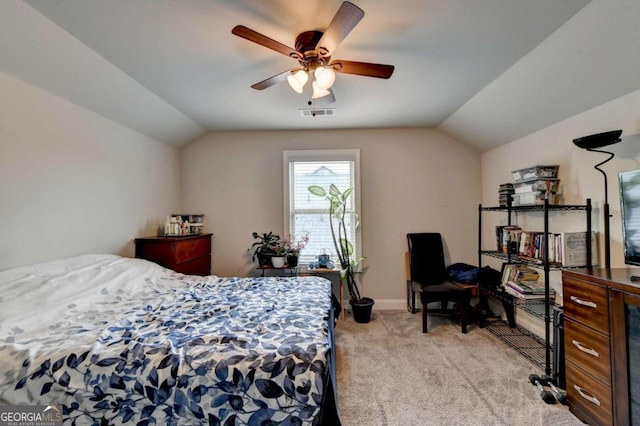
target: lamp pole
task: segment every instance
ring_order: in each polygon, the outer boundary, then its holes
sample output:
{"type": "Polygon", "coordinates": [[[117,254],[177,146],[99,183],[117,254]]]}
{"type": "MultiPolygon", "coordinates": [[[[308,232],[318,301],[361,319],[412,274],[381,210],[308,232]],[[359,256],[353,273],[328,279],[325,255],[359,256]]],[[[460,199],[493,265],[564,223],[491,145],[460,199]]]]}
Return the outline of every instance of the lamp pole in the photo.
{"type": "Polygon", "coordinates": [[[604,213],[604,232],[605,254],[605,267],[609,270],[611,266],[610,255],[610,213],[608,199],[608,185],[607,174],[599,167],[610,161],[614,157],[613,153],[606,151],[599,150],[591,148],[587,148],[587,151],[608,154],[608,158],[594,166],[595,169],[601,172],[604,178],[604,203],[603,207],[604,213]]]}

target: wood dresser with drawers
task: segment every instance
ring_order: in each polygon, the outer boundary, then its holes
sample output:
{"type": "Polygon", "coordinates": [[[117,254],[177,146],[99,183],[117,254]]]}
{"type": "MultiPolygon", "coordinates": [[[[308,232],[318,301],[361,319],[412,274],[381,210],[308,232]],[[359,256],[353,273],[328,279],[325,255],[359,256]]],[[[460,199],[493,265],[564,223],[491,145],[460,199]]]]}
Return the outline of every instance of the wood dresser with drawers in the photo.
{"type": "Polygon", "coordinates": [[[135,257],[145,259],[159,264],[160,265],[178,272],[191,275],[210,275],[211,271],[211,248],[212,234],[195,235],[171,237],[148,237],[135,239],[135,257]]]}
{"type": "Polygon", "coordinates": [[[569,408],[580,420],[593,425],[619,425],[640,424],[640,354],[638,350],[640,341],[640,270],[624,268],[562,270],[564,317],[564,336],[566,360],[566,383],[569,408]]]}

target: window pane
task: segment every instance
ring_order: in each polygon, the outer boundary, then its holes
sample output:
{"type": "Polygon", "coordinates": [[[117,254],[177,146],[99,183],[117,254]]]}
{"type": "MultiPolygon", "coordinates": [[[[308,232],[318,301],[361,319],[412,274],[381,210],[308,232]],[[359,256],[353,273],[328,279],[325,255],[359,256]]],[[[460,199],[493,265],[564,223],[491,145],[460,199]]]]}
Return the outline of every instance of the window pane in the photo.
{"type": "MultiPolygon", "coordinates": [[[[338,264],[338,261],[329,225],[329,216],[328,212],[322,213],[294,213],[294,220],[292,224],[292,229],[300,230],[304,230],[293,235],[301,235],[305,230],[309,236],[309,241],[307,245],[301,252],[299,260],[299,264],[305,264],[316,260],[318,255],[325,253],[330,254],[332,260],[338,264]]],[[[355,230],[352,225],[350,219],[347,222],[347,232],[349,235],[348,239],[353,242],[355,239],[355,230]]],[[[335,219],[334,220],[334,226],[337,226],[335,219]]]]}
{"type": "MultiPolygon", "coordinates": [[[[330,185],[334,184],[342,191],[354,186],[354,161],[301,161],[292,163],[290,170],[291,174],[290,179],[291,190],[290,195],[290,231],[297,239],[306,232],[309,236],[309,242],[300,255],[299,263],[304,264],[315,261],[318,255],[324,253],[330,254],[332,259],[337,263],[337,258],[329,224],[329,207],[326,199],[311,194],[308,190],[308,186],[315,185],[324,187],[328,194],[330,185]]],[[[355,243],[355,230],[350,222],[348,225],[348,239],[355,243]]],[[[353,196],[349,198],[348,209],[352,209],[353,196]]]]}

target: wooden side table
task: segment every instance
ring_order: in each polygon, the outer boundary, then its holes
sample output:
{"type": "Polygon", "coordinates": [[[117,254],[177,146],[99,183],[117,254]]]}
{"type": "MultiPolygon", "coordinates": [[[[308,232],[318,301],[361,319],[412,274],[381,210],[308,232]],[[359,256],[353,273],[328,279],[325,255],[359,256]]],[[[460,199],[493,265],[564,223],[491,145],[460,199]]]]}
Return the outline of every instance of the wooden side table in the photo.
{"type": "Polygon", "coordinates": [[[294,276],[298,275],[298,266],[292,267],[285,266],[283,267],[274,267],[270,265],[262,265],[255,268],[261,271],[261,276],[264,277],[266,271],[281,271],[285,274],[286,274],[288,270],[290,276],[294,276]]]}
{"type": "Polygon", "coordinates": [[[210,275],[211,271],[211,246],[212,234],[205,234],[184,236],[166,237],[148,237],[135,239],[135,257],[145,259],[156,263],[160,265],[178,272],[190,275],[210,275]]]}

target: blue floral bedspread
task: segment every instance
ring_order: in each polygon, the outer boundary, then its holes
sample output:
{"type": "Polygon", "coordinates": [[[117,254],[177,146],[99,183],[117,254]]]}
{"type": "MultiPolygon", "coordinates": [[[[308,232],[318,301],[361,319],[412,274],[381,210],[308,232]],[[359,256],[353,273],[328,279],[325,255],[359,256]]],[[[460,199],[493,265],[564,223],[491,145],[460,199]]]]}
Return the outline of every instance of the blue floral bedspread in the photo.
{"type": "Polygon", "coordinates": [[[318,424],[328,379],[331,348],[331,282],[320,277],[267,278],[228,278],[184,276],[142,260],[103,255],[75,257],[68,263],[59,261],[0,273],[0,404],[55,404],[62,407],[65,424],[168,424],[258,425],[275,423],[285,425],[318,424]]]}

